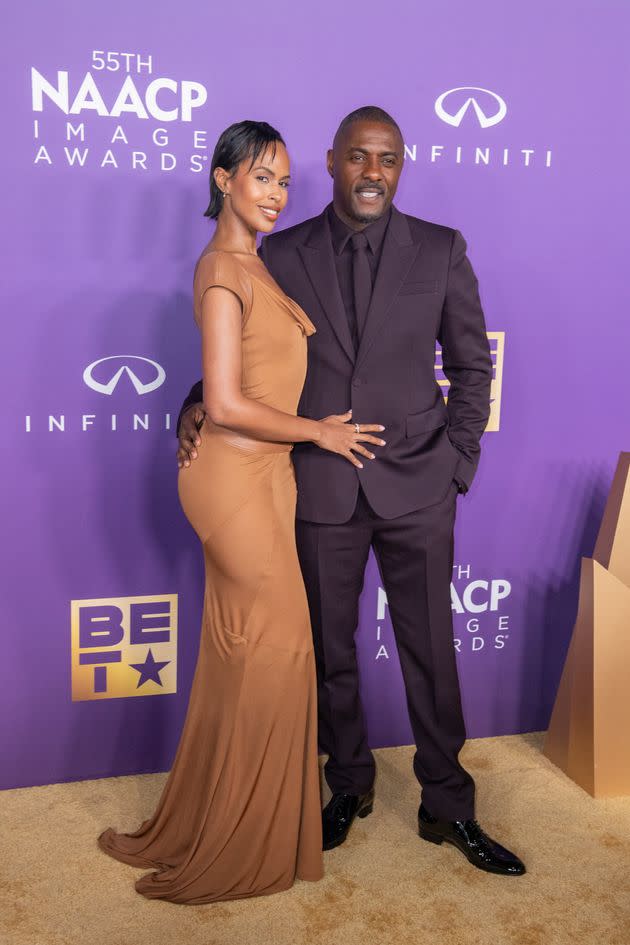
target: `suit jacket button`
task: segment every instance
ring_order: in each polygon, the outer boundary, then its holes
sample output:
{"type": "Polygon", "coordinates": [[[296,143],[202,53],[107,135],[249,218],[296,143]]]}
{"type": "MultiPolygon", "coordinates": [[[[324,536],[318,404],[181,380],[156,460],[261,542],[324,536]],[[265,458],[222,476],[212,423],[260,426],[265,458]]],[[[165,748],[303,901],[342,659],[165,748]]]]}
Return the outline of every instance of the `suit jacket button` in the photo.
{"type": "Polygon", "coordinates": [[[359,387],[363,383],[361,378],[354,378],[352,382],[352,386],[355,387],[359,387]]]}

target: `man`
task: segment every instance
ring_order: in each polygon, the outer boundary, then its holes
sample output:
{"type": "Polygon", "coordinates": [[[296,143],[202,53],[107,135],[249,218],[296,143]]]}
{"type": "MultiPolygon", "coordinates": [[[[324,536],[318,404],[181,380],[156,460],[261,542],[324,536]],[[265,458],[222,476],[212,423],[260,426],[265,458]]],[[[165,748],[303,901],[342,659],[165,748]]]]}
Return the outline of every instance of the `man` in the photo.
{"type": "MultiPolygon", "coordinates": [[[[404,160],[403,138],[396,122],[380,108],[367,106],[350,113],[341,123],[326,161],[333,181],[333,201],[320,216],[263,239],[259,253],[275,280],[310,316],[318,331],[309,341],[308,372],[298,414],[316,419],[352,408],[352,421],[384,423],[386,443],[360,470],[341,457],[307,444],[295,445],[293,456],[298,486],[297,545],[309,602],[317,665],[320,745],[329,757],[324,772],[333,795],[323,812],[324,850],[343,844],[355,817],[366,817],[373,808],[375,764],[367,742],[360,697],[354,637],[368,551],[374,549],[389,604],[416,745],[414,769],[423,791],[418,817],[420,837],[434,843],[451,842],[480,870],[521,876],[526,869],[518,858],[487,836],[474,819],[474,781],[457,759],[465,737],[453,640],[450,592],[456,495],[468,491],[478,463],[480,438],[487,424],[492,366],[477,284],[459,232],[402,214],[392,205],[404,160]],[[434,373],[435,339],[442,345],[444,371],[451,384],[446,407],[434,373]]],[[[195,460],[199,425],[203,418],[201,381],[192,390],[181,411],[179,464],[195,460]]]]}

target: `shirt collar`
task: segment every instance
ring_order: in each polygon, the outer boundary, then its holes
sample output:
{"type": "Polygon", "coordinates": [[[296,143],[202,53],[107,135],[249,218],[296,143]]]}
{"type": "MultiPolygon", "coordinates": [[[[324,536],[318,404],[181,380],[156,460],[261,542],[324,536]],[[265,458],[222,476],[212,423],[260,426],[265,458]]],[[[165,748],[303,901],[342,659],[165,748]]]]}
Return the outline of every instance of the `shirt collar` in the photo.
{"type": "MultiPolygon", "coordinates": [[[[327,207],[327,212],[334,252],[339,256],[346,248],[349,241],[356,231],[343,222],[336,213],[332,203],[327,207]]],[[[362,231],[368,240],[368,245],[375,256],[380,252],[391,215],[391,205],[387,212],[379,218],[365,227],[362,231]]]]}

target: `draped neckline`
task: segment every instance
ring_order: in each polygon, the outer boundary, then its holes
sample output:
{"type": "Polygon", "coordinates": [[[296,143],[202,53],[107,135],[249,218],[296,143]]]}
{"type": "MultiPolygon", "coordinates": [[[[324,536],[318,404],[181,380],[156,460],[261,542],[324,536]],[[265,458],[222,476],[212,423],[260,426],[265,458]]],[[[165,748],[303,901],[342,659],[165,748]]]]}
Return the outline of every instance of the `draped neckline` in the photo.
{"type": "Polygon", "coordinates": [[[302,308],[290,297],[279,288],[275,288],[264,280],[250,272],[245,266],[241,266],[251,278],[264,287],[283,303],[284,303],[294,319],[300,326],[306,336],[312,336],[316,331],[315,327],[302,308]]]}

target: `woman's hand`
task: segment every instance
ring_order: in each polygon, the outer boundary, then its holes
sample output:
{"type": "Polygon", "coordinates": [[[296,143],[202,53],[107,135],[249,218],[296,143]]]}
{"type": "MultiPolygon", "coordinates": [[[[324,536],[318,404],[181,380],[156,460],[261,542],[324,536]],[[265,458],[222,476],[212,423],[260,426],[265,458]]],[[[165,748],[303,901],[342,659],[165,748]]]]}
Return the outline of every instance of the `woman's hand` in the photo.
{"type": "Polygon", "coordinates": [[[352,416],[351,410],[342,415],[333,415],[318,421],[320,429],[320,435],[316,443],[320,448],[342,455],[358,468],[363,468],[363,463],[353,454],[357,453],[371,460],[375,458],[374,454],[361,444],[365,442],[380,446],[385,445],[385,441],[370,434],[374,432],[380,432],[384,430],[384,426],[376,424],[353,424],[349,422],[352,416]]]}

